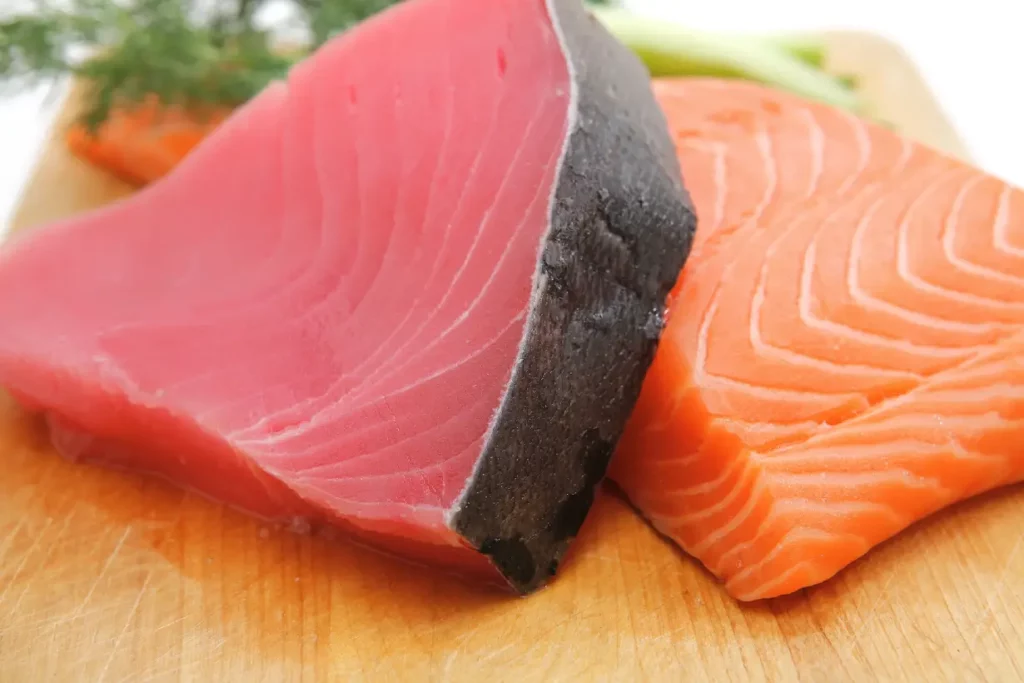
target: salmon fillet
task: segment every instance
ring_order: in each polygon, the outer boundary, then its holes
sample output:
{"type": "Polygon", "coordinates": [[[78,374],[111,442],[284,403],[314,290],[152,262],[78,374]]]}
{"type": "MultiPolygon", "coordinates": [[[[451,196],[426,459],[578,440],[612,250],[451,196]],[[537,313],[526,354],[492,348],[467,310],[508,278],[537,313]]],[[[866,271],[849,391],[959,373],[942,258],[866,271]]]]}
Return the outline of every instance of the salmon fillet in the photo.
{"type": "Polygon", "coordinates": [[[745,601],[783,595],[828,579],[876,545],[941,507],[1024,478],[1024,193],[979,170],[842,111],[749,83],[703,79],[656,81],[656,95],[667,113],[700,222],[692,255],[673,292],[666,332],[612,465],[611,477],[652,524],[719,577],[732,597],[745,601]]]}
{"type": "Polygon", "coordinates": [[[91,131],[83,124],[77,123],[70,127],[65,137],[66,144],[73,154],[131,184],[142,187],[163,178],[230,116],[230,111],[221,108],[208,112],[190,111],[178,106],[164,105],[152,96],[134,108],[114,108],[108,117],[95,131],[91,131]]]}

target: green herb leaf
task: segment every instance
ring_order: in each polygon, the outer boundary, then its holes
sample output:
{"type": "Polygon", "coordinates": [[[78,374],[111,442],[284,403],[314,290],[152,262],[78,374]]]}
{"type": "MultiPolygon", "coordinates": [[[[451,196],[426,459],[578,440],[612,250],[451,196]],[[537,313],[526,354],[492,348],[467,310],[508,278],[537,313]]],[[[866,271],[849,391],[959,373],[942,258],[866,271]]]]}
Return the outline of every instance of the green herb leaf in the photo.
{"type": "Polygon", "coordinates": [[[164,103],[194,106],[235,107],[251,98],[274,80],[283,77],[294,63],[334,35],[401,0],[302,0],[296,4],[313,40],[290,56],[279,53],[270,34],[257,28],[255,18],[265,0],[221,0],[210,15],[201,19],[196,0],[75,0],[62,10],[42,1],[36,14],[0,19],[0,83],[19,88],[64,75],[80,76],[89,86],[83,120],[91,129],[103,122],[114,107],[134,105],[153,95],[164,103]],[[92,54],[85,60],[70,58],[76,48],[85,48],[92,54]]]}

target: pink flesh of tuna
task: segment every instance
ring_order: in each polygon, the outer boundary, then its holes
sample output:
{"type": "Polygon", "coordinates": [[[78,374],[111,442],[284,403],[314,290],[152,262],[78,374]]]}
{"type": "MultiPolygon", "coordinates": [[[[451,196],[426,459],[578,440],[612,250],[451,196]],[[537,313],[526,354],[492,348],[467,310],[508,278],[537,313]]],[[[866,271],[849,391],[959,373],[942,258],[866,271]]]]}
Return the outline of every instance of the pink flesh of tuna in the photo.
{"type": "Polygon", "coordinates": [[[0,318],[19,321],[0,337],[0,378],[26,403],[48,407],[65,433],[56,440],[71,455],[151,471],[241,508],[272,518],[328,513],[373,530],[412,536],[424,544],[458,544],[443,518],[468,481],[509,376],[523,331],[540,240],[547,227],[551,188],[566,134],[571,81],[543,2],[470,2],[463,0],[410,6],[330,44],[244,108],[167,180],[121,205],[55,226],[6,252],[0,275],[0,318]],[[158,450],[150,446],[156,428],[164,434],[158,450]]]}
{"type": "Polygon", "coordinates": [[[475,573],[526,594],[548,581],[578,531],[641,387],[663,324],[667,296],[688,254],[695,223],[668,131],[642,64],[574,0],[408,0],[334,39],[238,111],[168,177],[125,202],[26,234],[0,252],[0,385],[48,418],[52,440],[67,457],[151,474],[264,518],[340,525],[398,554],[475,573]]]}

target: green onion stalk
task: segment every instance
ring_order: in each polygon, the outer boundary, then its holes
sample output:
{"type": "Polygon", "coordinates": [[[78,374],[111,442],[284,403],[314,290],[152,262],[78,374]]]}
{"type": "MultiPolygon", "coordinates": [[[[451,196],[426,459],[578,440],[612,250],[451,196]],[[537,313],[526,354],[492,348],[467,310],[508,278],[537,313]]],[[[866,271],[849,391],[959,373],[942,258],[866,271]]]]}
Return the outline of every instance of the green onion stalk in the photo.
{"type": "Polygon", "coordinates": [[[827,54],[826,42],[818,36],[772,36],[724,34],[695,30],[681,24],[648,18],[618,7],[593,7],[592,11],[608,30],[640,57],[654,76],[708,76],[746,79],[789,91],[805,97],[850,110],[859,110],[858,96],[848,80],[827,73],[823,69],[827,54]]]}

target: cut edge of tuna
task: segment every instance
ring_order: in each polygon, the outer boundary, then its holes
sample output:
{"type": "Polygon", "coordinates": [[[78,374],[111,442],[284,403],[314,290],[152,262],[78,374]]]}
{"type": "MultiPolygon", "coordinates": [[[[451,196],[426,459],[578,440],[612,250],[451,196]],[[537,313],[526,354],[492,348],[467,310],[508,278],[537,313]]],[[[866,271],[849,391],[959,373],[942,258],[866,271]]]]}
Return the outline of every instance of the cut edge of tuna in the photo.
{"type": "Polygon", "coordinates": [[[664,325],[666,302],[689,253],[696,222],[665,120],[643,65],[575,0],[408,0],[336,38],[234,114],[168,177],[121,203],[18,236],[0,252],[0,383],[26,406],[46,414],[54,446],[69,458],[153,474],[253,515],[341,527],[373,547],[530,593],[552,577],[585,518],[637,397],[664,325]],[[476,90],[441,81],[458,71],[476,90]],[[402,42],[414,42],[419,54],[399,56],[402,42]]]}

